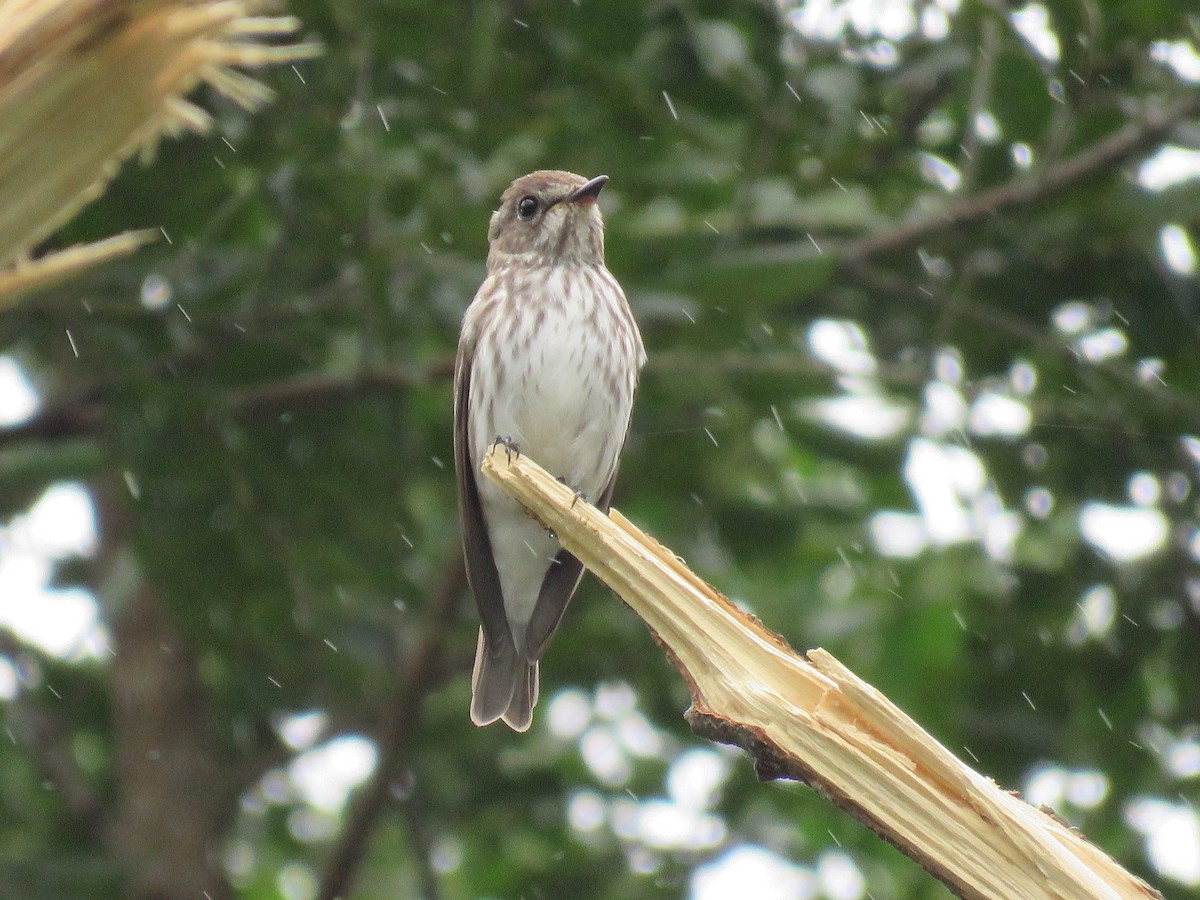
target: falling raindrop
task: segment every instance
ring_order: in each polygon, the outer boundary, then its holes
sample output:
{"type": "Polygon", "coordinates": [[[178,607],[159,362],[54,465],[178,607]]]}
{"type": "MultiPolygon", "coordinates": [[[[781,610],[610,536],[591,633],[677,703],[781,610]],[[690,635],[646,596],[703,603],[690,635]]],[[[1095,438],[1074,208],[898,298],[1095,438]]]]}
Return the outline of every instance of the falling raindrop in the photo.
{"type": "Polygon", "coordinates": [[[1153,384],[1166,385],[1163,375],[1165,364],[1161,358],[1145,358],[1138,361],[1136,367],[1138,379],[1145,384],[1153,384]]]}
{"type": "Polygon", "coordinates": [[[679,120],[679,115],[668,93],[664,90],[662,92],[662,96],[673,119],[677,121],[679,120]]]}

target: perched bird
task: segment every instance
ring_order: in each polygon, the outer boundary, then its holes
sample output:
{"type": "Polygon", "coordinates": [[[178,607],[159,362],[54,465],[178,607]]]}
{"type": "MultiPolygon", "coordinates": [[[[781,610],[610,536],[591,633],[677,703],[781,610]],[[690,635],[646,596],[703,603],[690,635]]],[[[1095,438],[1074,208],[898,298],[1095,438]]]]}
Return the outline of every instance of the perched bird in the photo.
{"type": "Polygon", "coordinates": [[[464,316],[455,367],[455,462],[467,571],[481,619],[472,683],[471,719],[480,726],[502,719],[517,732],[529,728],[539,689],[538,664],[582,576],[582,565],[548,531],[478,471],[483,457],[497,440],[528,456],[605,511],[609,507],[645,352],[640,334],[620,286],[604,265],[603,223],[596,200],[608,177],[587,178],[561,171],[538,171],[513,181],[490,220],[487,275],[464,316]]]}

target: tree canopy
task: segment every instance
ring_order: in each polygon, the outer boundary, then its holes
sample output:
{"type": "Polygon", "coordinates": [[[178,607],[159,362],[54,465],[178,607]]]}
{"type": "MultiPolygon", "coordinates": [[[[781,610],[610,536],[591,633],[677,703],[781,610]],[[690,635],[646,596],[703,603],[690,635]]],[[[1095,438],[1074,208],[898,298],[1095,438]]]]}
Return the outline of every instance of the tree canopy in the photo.
{"type": "Polygon", "coordinates": [[[614,505],[795,646],[826,648],[982,772],[1054,810],[1169,897],[1200,897],[1200,603],[1200,289],[1194,238],[1200,225],[1200,19],[1172,0],[804,2],[287,2],[324,56],[264,73],[277,99],[253,114],[207,90],[192,98],[215,115],[215,133],[163,143],[152,166],[132,164],[49,244],[59,247],[133,228],[159,229],[164,240],[0,314],[0,465],[0,785],[0,898],[598,897],[943,897],[933,878],[801,785],[759,785],[742,755],[698,741],[682,720],[688,692],[636,616],[587,578],[542,666],[542,698],[530,733],[473,728],[467,715],[476,623],[461,568],[452,468],[450,376],[459,321],[483,275],[488,215],[512,178],[540,167],[606,175],[607,264],[625,288],[649,350],[614,505]]]}

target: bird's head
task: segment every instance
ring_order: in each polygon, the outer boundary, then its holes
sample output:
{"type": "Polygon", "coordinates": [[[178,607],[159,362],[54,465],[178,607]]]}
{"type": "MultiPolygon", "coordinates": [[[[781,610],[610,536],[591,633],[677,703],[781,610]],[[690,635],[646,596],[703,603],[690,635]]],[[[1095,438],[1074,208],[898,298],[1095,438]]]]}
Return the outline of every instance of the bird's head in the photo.
{"type": "Polygon", "coordinates": [[[492,214],[489,232],[489,269],[511,261],[519,261],[526,265],[557,265],[568,262],[600,265],[604,262],[603,224],[596,200],[607,179],[603,174],[590,179],[565,171],[541,170],[516,179],[503,194],[499,208],[492,214]]]}

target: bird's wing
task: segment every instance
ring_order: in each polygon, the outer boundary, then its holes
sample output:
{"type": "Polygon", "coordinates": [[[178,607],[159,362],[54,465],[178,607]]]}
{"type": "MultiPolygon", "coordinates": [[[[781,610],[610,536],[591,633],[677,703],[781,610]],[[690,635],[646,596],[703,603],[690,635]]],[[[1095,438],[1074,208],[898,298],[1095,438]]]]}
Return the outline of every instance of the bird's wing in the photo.
{"type": "Polygon", "coordinates": [[[469,398],[474,341],[465,335],[459,346],[455,366],[454,389],[454,455],[466,569],[489,646],[494,654],[512,640],[507,622],[501,585],[491,546],[478,489],[476,468],[471,457],[469,415],[469,398]]]}
{"type": "MultiPolygon", "coordinates": [[[[543,580],[535,607],[525,633],[526,653],[529,660],[538,660],[541,656],[563,617],[566,608],[582,577],[583,571],[582,563],[573,555],[564,549],[556,555],[543,580]]],[[[618,466],[614,465],[612,475],[594,505],[603,512],[608,512],[616,482],[618,466]]]]}

